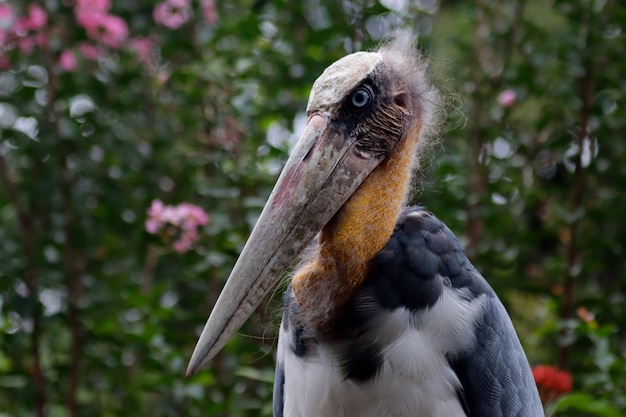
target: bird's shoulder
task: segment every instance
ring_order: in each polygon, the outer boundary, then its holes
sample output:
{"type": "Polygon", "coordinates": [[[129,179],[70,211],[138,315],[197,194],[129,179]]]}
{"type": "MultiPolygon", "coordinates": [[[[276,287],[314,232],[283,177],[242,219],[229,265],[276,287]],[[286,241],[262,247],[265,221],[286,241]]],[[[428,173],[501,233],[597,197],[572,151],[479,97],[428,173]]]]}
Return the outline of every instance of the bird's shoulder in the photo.
{"type": "Polygon", "coordinates": [[[422,207],[411,207],[404,210],[398,219],[394,232],[386,245],[370,262],[369,273],[363,286],[372,286],[384,308],[406,307],[414,311],[432,306],[440,299],[445,287],[461,290],[465,296],[475,298],[482,294],[493,296],[493,291],[486,281],[468,259],[461,243],[446,225],[433,214],[422,207]]]}
{"type": "MultiPolygon", "coordinates": [[[[350,326],[365,331],[383,315],[371,306],[393,311],[409,310],[411,325],[429,339],[429,343],[446,357],[460,383],[459,395],[469,415],[491,416],[543,416],[528,362],[507,311],[489,284],[468,259],[461,243],[445,224],[432,213],[421,207],[406,208],[399,218],[392,236],[383,249],[371,260],[369,273],[352,310],[350,326]]],[[[392,322],[381,323],[380,328],[389,328],[392,322]]]]}

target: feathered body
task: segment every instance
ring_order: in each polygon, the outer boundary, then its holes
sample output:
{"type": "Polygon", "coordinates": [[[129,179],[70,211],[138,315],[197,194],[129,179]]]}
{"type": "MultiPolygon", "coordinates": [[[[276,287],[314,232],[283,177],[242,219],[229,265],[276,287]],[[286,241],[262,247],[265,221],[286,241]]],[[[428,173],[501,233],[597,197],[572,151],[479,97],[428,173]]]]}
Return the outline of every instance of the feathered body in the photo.
{"type": "Polygon", "coordinates": [[[369,272],[346,309],[336,334],[341,336],[330,338],[320,335],[297,317],[303,313],[292,289],[288,288],[279,339],[274,397],[274,417],[407,417],[411,416],[430,417],[476,416],[481,417],[535,417],[543,414],[528,363],[505,309],[486,281],[467,259],[459,242],[446,226],[431,213],[417,207],[404,210],[388,243],[371,261],[369,272]]]}
{"type": "Polygon", "coordinates": [[[528,363],[505,308],[485,280],[470,263],[456,238],[435,216],[420,208],[404,208],[413,170],[436,118],[437,96],[426,75],[426,65],[414,49],[412,37],[400,37],[373,52],[360,52],[344,57],[326,69],[313,85],[307,108],[308,124],[286,165],[204,329],[189,366],[190,374],[222,347],[252,313],[282,274],[311,241],[315,241],[293,276],[285,299],[285,310],[279,336],[274,405],[274,417],[540,417],[544,414],[528,363]]]}

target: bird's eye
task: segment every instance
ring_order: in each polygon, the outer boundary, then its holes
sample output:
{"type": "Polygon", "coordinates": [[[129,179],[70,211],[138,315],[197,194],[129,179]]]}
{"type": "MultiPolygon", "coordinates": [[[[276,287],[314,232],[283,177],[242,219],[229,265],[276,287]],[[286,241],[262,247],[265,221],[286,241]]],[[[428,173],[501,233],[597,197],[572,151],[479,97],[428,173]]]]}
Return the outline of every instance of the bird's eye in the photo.
{"type": "Polygon", "coordinates": [[[372,98],[372,90],[365,86],[362,86],[353,92],[350,99],[353,106],[358,109],[363,109],[371,104],[372,98]]]}

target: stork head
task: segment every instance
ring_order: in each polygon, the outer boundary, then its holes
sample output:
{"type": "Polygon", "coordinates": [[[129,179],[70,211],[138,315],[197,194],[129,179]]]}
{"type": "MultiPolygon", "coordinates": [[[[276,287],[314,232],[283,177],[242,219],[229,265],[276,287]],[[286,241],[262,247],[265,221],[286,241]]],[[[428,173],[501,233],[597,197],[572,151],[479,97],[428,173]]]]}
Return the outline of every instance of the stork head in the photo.
{"type": "Polygon", "coordinates": [[[194,351],[187,371],[188,375],[194,374],[203,363],[213,357],[238,330],[259,305],[300,253],[335,215],[376,167],[383,163],[399,144],[411,137],[417,142],[431,119],[436,95],[426,78],[425,65],[416,51],[413,37],[401,35],[380,47],[376,52],[357,52],[340,59],[325,70],[312,87],[307,108],[308,123],[286,164],[269,199],[242,252],[205,326],[194,351]]]}

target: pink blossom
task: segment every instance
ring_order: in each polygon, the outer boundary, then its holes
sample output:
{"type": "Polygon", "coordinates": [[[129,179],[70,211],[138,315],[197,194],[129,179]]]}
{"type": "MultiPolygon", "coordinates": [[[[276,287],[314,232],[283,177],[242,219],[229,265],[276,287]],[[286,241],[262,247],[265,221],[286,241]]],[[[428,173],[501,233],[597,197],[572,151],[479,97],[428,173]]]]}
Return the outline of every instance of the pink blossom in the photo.
{"type": "Polygon", "coordinates": [[[87,30],[92,30],[97,28],[100,24],[105,13],[99,11],[95,11],[90,9],[76,8],[75,13],[76,20],[78,24],[87,30]]]}
{"type": "Polygon", "coordinates": [[[192,204],[186,203],[182,203],[181,205],[184,209],[186,213],[185,214],[183,227],[188,230],[192,229],[195,230],[196,226],[199,225],[205,226],[208,222],[208,216],[202,208],[192,204]]]}
{"type": "Polygon", "coordinates": [[[66,49],[61,52],[59,60],[59,66],[66,71],[71,72],[75,70],[77,66],[77,61],[73,51],[66,49]]]}
{"type": "Polygon", "coordinates": [[[110,47],[117,48],[121,47],[128,36],[128,27],[125,21],[119,16],[109,14],[108,10],[110,7],[110,1],[106,0],[82,0],[77,3],[75,10],[76,22],[86,30],[89,37],[110,47]]]}
{"type": "Polygon", "coordinates": [[[182,253],[188,251],[191,247],[193,243],[194,242],[189,239],[185,239],[181,238],[173,243],[173,245],[172,245],[174,248],[178,253],[182,253]]]}
{"type": "Polygon", "coordinates": [[[153,234],[157,234],[161,227],[162,227],[162,223],[158,220],[153,218],[148,218],[145,223],[145,226],[148,233],[153,234]]]}
{"type": "Polygon", "coordinates": [[[87,30],[97,30],[108,13],[111,5],[109,0],[78,0],[74,12],[78,23],[87,30]]]}
{"type": "Polygon", "coordinates": [[[18,22],[18,27],[24,31],[36,31],[42,28],[46,25],[47,19],[47,12],[40,6],[36,4],[32,3],[28,6],[29,13],[25,18],[21,18],[18,22]]]}
{"type": "Polygon", "coordinates": [[[183,218],[184,212],[183,214],[179,206],[173,206],[167,205],[169,206],[165,206],[159,215],[160,219],[163,223],[169,223],[176,226],[179,226],[183,218]]]}
{"type": "Polygon", "coordinates": [[[138,37],[130,40],[129,45],[130,49],[134,50],[138,56],[140,60],[144,61],[148,61],[151,55],[152,49],[154,47],[155,43],[153,39],[146,37],[138,37]]]}
{"type": "Polygon", "coordinates": [[[153,234],[159,234],[166,239],[174,239],[171,243],[174,250],[180,253],[184,252],[190,249],[199,238],[198,228],[208,224],[209,218],[207,214],[201,207],[188,203],[182,203],[176,206],[164,205],[160,200],[154,199],[147,211],[148,217],[145,223],[147,232],[153,234]]]}
{"type": "Polygon", "coordinates": [[[516,99],[516,94],[515,90],[511,89],[508,89],[503,91],[498,95],[497,100],[498,104],[503,107],[509,107],[513,105],[515,103],[516,99]]]}
{"type": "Polygon", "coordinates": [[[161,217],[164,208],[163,201],[156,199],[152,201],[151,206],[147,209],[148,218],[145,223],[146,229],[149,233],[153,234],[157,234],[162,227],[164,223],[161,217]]]}
{"type": "Polygon", "coordinates": [[[111,7],[111,0],[76,0],[76,8],[85,10],[89,10],[103,12],[107,12],[111,7]]]}
{"type": "Polygon", "coordinates": [[[153,12],[153,17],[156,23],[160,24],[171,29],[176,29],[188,21],[191,15],[190,0],[165,0],[156,6],[153,12]]]}
{"type": "Polygon", "coordinates": [[[100,52],[97,46],[84,42],[80,44],[79,45],[79,50],[83,58],[89,60],[96,60],[100,57],[100,52]]]}
{"type": "Polygon", "coordinates": [[[217,9],[215,0],[201,0],[201,7],[204,19],[206,23],[210,26],[215,26],[218,20],[217,9]]]}
{"type": "Polygon", "coordinates": [[[92,34],[94,39],[99,40],[106,45],[116,48],[120,48],[128,36],[128,27],[125,21],[121,17],[113,15],[105,15],[101,23],[101,26],[98,32],[92,34]]]}
{"type": "Polygon", "coordinates": [[[89,11],[79,11],[76,16],[77,20],[81,26],[85,28],[89,37],[108,46],[115,48],[120,48],[128,36],[128,28],[126,22],[118,16],[89,11]]]}
{"type": "Polygon", "coordinates": [[[147,212],[149,216],[153,217],[157,217],[160,216],[163,211],[164,207],[164,205],[162,201],[158,199],[154,199],[156,200],[153,200],[150,207],[147,212]]]}

